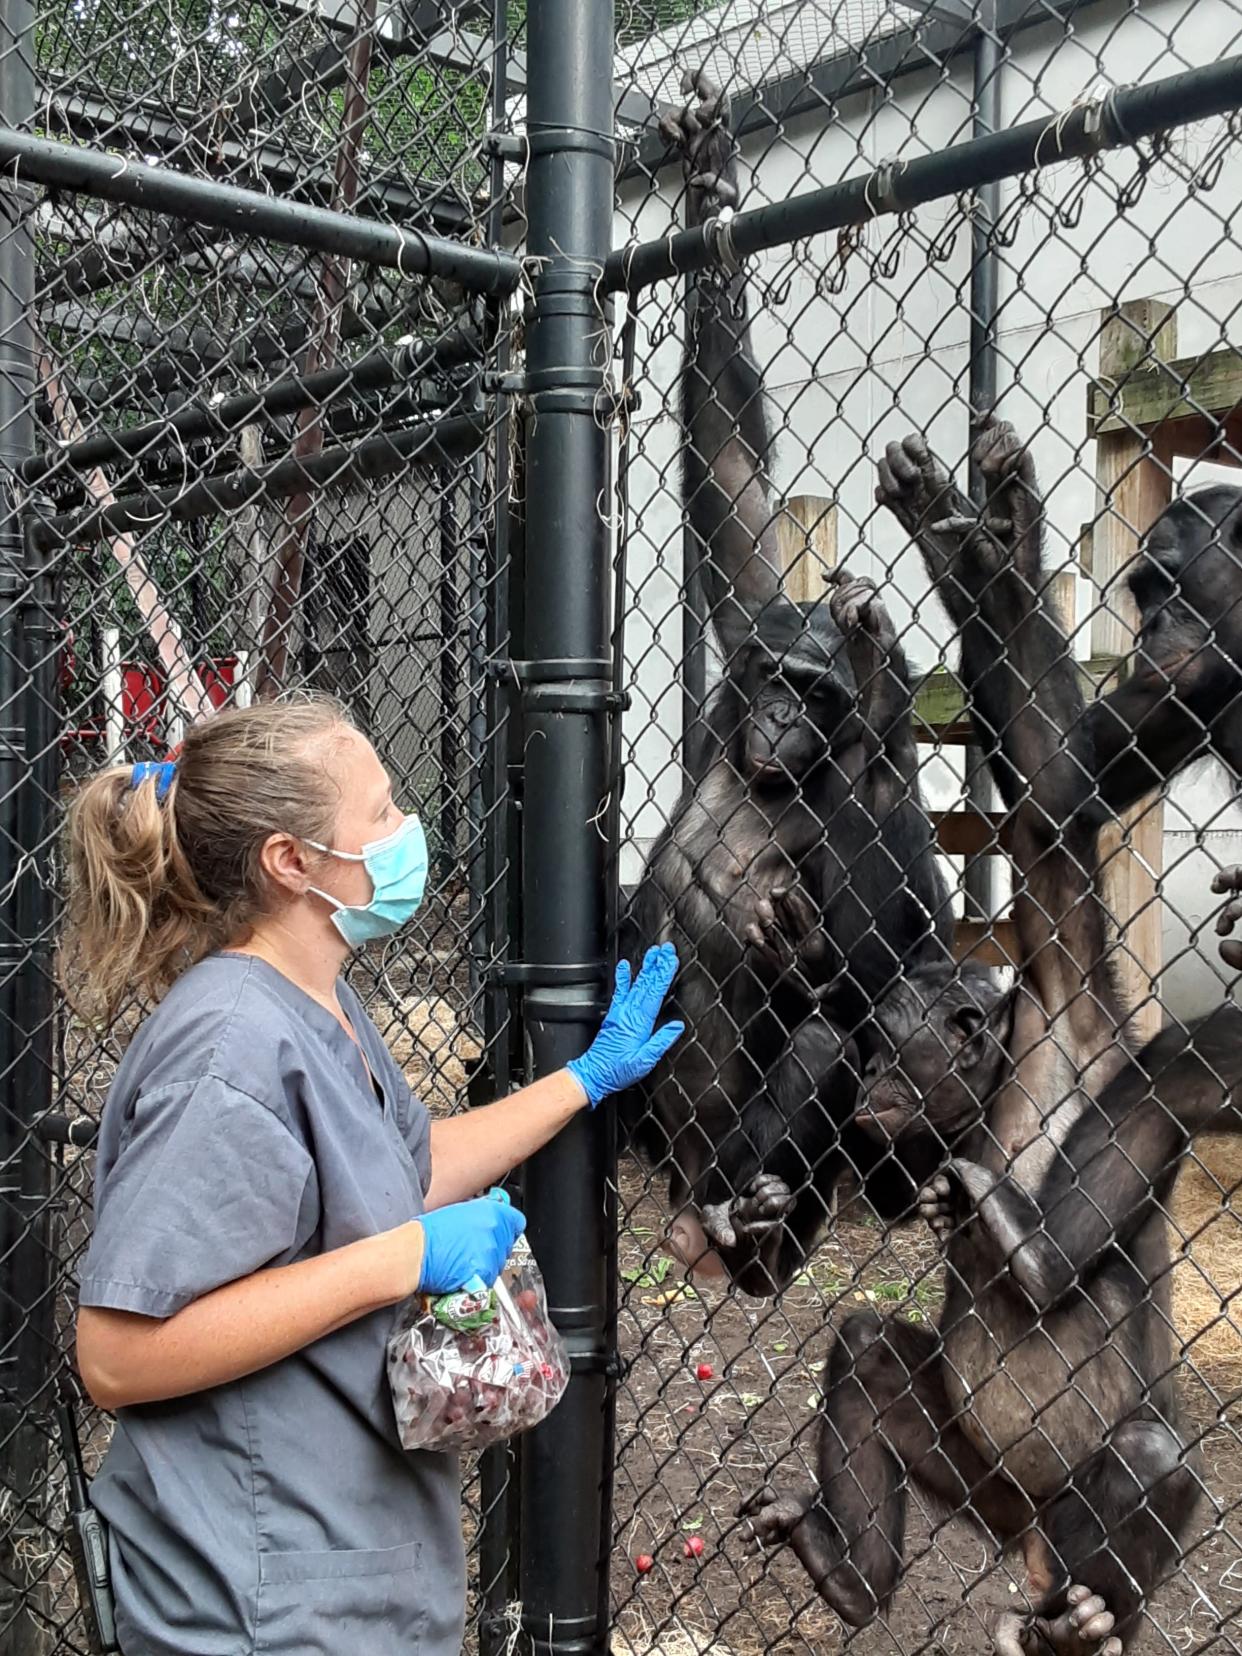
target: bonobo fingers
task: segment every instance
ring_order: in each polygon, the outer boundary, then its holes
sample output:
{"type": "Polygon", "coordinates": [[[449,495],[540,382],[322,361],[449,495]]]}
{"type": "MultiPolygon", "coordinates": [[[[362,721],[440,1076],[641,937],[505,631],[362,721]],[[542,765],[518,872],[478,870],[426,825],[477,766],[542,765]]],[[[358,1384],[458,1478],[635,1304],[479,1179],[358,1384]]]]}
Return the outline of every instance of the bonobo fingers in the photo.
{"type": "Polygon", "coordinates": [[[723,1202],[703,1205],[700,1210],[700,1218],[703,1230],[709,1241],[717,1248],[736,1248],[738,1241],[737,1234],[731,1222],[732,1199],[723,1202]]]}
{"type": "Polygon", "coordinates": [[[805,962],[812,964],[822,961],[827,954],[828,942],[823,927],[821,912],[803,887],[795,881],[792,885],[775,887],[772,894],[779,925],[805,962]]]}
{"type": "Polygon", "coordinates": [[[688,184],[699,215],[737,204],[740,195],[728,169],[735,149],[730,130],[731,109],[729,96],[702,69],[683,73],[682,90],[691,100],[675,115],[664,115],[658,124],[663,140],[681,151],[688,184]]]}
{"type": "Polygon", "coordinates": [[[745,1521],[749,1532],[747,1550],[755,1553],[787,1543],[794,1530],[805,1516],[814,1498],[814,1490],[810,1488],[781,1490],[764,1485],[741,1503],[736,1515],[745,1521]]]}
{"type": "MultiPolygon", "coordinates": [[[[1217,871],[1211,883],[1212,893],[1242,892],[1242,865],[1236,865],[1217,871]]],[[[1219,936],[1226,937],[1242,919],[1242,896],[1236,896],[1226,904],[1217,918],[1215,930],[1219,936]]],[[[1223,960],[1232,970],[1242,970],[1242,940],[1229,940],[1220,944],[1219,951],[1223,960]]]]}
{"type": "Polygon", "coordinates": [[[735,1233],[753,1240],[761,1240],[785,1222],[794,1209],[795,1197],[783,1179],[773,1174],[759,1174],[740,1197],[734,1199],[731,1208],[731,1220],[735,1233]]]}
{"type": "Polygon", "coordinates": [[[957,1204],[952,1183],[947,1174],[939,1174],[920,1190],[917,1200],[919,1214],[937,1236],[943,1240],[954,1230],[957,1204]]]}
{"type": "Polygon", "coordinates": [[[784,1223],[795,1206],[795,1197],[785,1182],[775,1174],[759,1173],[741,1194],[719,1203],[705,1204],[701,1207],[700,1216],[704,1232],[717,1248],[736,1248],[742,1241],[761,1242],[784,1223]]]}

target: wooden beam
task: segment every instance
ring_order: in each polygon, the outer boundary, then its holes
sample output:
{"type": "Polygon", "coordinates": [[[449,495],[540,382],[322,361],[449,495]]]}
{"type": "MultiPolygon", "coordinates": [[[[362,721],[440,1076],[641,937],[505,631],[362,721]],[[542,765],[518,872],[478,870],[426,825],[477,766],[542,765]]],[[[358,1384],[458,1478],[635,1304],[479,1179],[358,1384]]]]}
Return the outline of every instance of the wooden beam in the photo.
{"type": "MultiPolygon", "coordinates": [[[[1124,579],[1139,552],[1141,539],[1173,497],[1168,442],[1136,434],[1122,422],[1121,429],[1097,432],[1096,470],[1100,510],[1091,541],[1098,607],[1091,627],[1094,654],[1129,657],[1134,643],[1138,615],[1124,579]]],[[[1101,835],[1102,890],[1106,908],[1116,931],[1116,970],[1128,1005],[1136,1006],[1135,1029],[1144,1038],[1157,1032],[1163,1019],[1154,991],[1162,966],[1162,907],[1158,885],[1163,863],[1164,811],[1161,799],[1141,802],[1101,835]]],[[[1168,384],[1169,364],[1176,361],[1176,315],[1168,305],[1151,300],[1128,302],[1101,317],[1099,380],[1121,394],[1138,380],[1168,384]]]]}
{"type": "MultiPolygon", "coordinates": [[[[939,669],[925,676],[915,690],[915,740],[928,745],[954,745],[974,741],[975,737],[964,688],[949,669],[939,669]]],[[[1112,658],[1095,657],[1078,665],[1085,695],[1090,700],[1104,687],[1110,687],[1117,674],[1118,662],[1112,658]]]]}
{"type": "Polygon", "coordinates": [[[959,920],[955,928],[955,954],[959,961],[970,960],[974,963],[993,966],[1016,966],[1019,962],[1018,947],[1015,923],[1011,920],[978,921],[959,920]]]}
{"type": "Polygon", "coordinates": [[[1118,384],[1094,383],[1088,389],[1088,431],[1090,436],[1153,431],[1165,423],[1212,416],[1227,416],[1242,408],[1242,353],[1229,347],[1200,356],[1160,361],[1129,373],[1118,384]]]}
{"type": "Polygon", "coordinates": [[[1008,813],[1001,812],[984,813],[970,808],[930,813],[929,817],[936,833],[939,848],[944,854],[952,856],[973,856],[996,853],[1007,849],[1009,840],[1008,813]]]}
{"type": "MultiPolygon", "coordinates": [[[[1098,600],[1091,633],[1092,655],[1128,657],[1134,645],[1137,615],[1124,578],[1138,551],[1139,539],[1171,499],[1170,469],[1158,448],[1129,429],[1098,436],[1096,446],[1098,514],[1093,533],[1092,558],[1098,600]]],[[[1131,301],[1103,314],[1100,338],[1099,379],[1107,387],[1121,388],[1152,363],[1171,360],[1176,344],[1176,319],[1170,307],[1156,301],[1131,301]]]]}
{"type": "Polygon", "coordinates": [[[831,499],[810,495],[788,497],[776,521],[776,535],[782,567],[786,573],[785,588],[791,598],[798,602],[813,602],[823,596],[827,574],[837,565],[837,506],[831,499]]]}

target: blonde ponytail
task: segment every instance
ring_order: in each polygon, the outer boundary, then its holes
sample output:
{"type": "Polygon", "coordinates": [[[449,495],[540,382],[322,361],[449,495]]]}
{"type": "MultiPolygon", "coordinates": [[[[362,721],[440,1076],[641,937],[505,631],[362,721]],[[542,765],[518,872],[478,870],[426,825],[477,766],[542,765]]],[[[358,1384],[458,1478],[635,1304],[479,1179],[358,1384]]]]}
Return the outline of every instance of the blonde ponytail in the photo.
{"type": "Polygon", "coordinates": [[[61,955],[61,975],[72,1004],[91,1021],[111,1019],[129,994],[156,1001],[187,967],[241,936],[272,901],[261,870],[260,853],[270,834],[285,831],[329,842],[341,800],[324,763],[325,745],[351,727],[343,707],[324,697],[229,710],[189,730],[171,787],[161,803],[154,777],[135,784],[133,766],[109,768],[82,784],[69,810],[67,828],[68,898],[61,955]]]}

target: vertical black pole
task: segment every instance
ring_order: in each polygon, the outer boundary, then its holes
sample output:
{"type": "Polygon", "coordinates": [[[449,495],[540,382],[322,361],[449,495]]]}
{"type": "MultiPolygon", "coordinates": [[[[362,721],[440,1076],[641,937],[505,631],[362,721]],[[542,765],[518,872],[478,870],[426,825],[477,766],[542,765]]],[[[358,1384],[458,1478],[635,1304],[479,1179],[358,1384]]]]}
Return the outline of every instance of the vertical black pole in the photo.
{"type": "Polygon", "coordinates": [[[460,804],[458,790],[462,782],[458,653],[461,649],[459,593],[458,589],[459,541],[456,494],[458,471],[448,466],[438,468],[440,573],[439,578],[439,634],[441,641],[439,671],[441,715],[439,743],[440,790],[439,831],[441,880],[450,876],[457,866],[460,804]]]}
{"type": "MultiPolygon", "coordinates": [[[[511,993],[497,978],[496,964],[507,957],[510,932],[509,894],[516,882],[509,855],[509,825],[514,811],[508,788],[509,688],[490,668],[510,655],[508,631],[511,399],[505,398],[491,435],[491,523],[483,522],[484,499],[488,499],[486,462],[480,455],[472,480],[472,531],[479,541],[472,549],[471,777],[471,992],[482,978],[484,1052],[476,1083],[479,1103],[489,1102],[510,1090],[513,1027],[511,993]]],[[[484,1452],[479,1463],[478,1593],[480,1600],[479,1656],[500,1656],[510,1640],[503,1616],[518,1594],[517,1454],[512,1445],[500,1443],[484,1452]]],[[[508,0],[492,0],[491,131],[500,133],[506,117],[509,40],[508,0]]],[[[497,246],[504,232],[505,164],[497,146],[490,162],[486,244],[497,246]]],[[[498,373],[509,369],[508,339],[500,300],[489,302],[485,338],[498,373]]]]}
{"type": "MultiPolygon", "coordinates": [[[[4,1513],[0,1539],[0,1647],[1,1656],[33,1656],[47,1647],[35,1617],[37,1592],[28,1578],[27,1553],[37,1554],[47,1537],[38,1535],[44,1441],[30,1411],[38,1406],[38,1365],[48,1354],[35,1350],[49,1294],[48,1261],[35,1259],[40,1206],[31,1187],[34,1120],[49,1107],[50,1068],[39,1078],[34,1028],[41,999],[31,977],[42,967],[26,929],[39,919],[33,914],[23,839],[34,832],[37,809],[25,721],[29,710],[25,676],[28,585],[17,468],[34,450],[35,357],[33,332],[34,258],[27,191],[0,177],[0,1389],[0,1496],[4,1513]]],[[[0,123],[30,130],[36,102],[34,14],[30,0],[9,0],[0,9],[0,123]]]]}
{"type": "MultiPolygon", "coordinates": [[[[682,734],[681,751],[683,768],[701,717],[707,694],[707,619],[704,587],[700,569],[700,544],[687,516],[682,533],[682,734]]],[[[682,299],[683,339],[689,339],[695,277],[688,277],[684,285],[682,299]]]]}
{"type": "MultiPolygon", "coordinates": [[[[970,288],[971,335],[968,397],[972,413],[990,409],[995,403],[998,388],[996,327],[999,296],[999,261],[994,232],[1000,205],[1000,185],[991,182],[976,189],[972,227],[972,258],[970,288]]],[[[972,137],[981,137],[1000,130],[1001,46],[996,32],[996,0],[979,0],[974,56],[972,137]]],[[[982,856],[967,860],[964,871],[965,917],[986,920],[993,911],[992,858],[982,856]]],[[[968,800],[980,813],[992,806],[990,775],[984,751],[972,743],[964,751],[968,800]]],[[[977,503],[985,496],[982,482],[972,465],[970,479],[971,496],[977,503]]]]}
{"type": "MultiPolygon", "coordinates": [[[[528,444],[524,728],[523,928],[527,982],[523,1016],[535,1075],[549,1074],[586,1048],[598,1027],[606,937],[606,845],[598,824],[607,789],[610,605],[608,374],[611,343],[597,288],[611,240],[614,160],[612,93],[615,12],[612,0],[531,0],[528,11],[527,208],[534,299],[527,334],[528,444]]],[[[550,1305],[571,1353],[571,1378],[565,1398],[546,1422],[523,1440],[521,1588],[523,1626],[533,1650],[551,1656],[603,1656],[609,1647],[600,1576],[610,1518],[607,1508],[608,1243],[604,1198],[610,1169],[607,1123],[585,1113],[527,1167],[525,1193],[531,1240],[547,1280],[550,1305]]]]}

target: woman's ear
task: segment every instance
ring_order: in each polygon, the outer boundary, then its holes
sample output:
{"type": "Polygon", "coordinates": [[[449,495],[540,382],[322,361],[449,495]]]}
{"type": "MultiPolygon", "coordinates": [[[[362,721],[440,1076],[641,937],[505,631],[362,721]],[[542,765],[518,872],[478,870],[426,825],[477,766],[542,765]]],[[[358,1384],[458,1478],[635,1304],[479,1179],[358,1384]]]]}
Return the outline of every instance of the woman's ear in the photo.
{"type": "Polygon", "coordinates": [[[294,897],[303,895],[311,881],[308,850],[303,841],[288,833],[276,833],[269,836],[260,850],[260,866],[266,880],[286,896],[294,897]]]}

